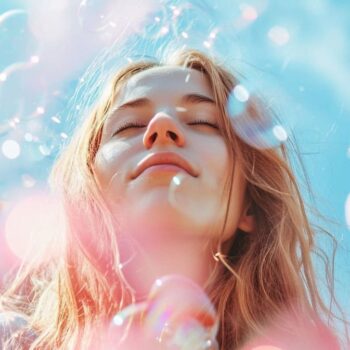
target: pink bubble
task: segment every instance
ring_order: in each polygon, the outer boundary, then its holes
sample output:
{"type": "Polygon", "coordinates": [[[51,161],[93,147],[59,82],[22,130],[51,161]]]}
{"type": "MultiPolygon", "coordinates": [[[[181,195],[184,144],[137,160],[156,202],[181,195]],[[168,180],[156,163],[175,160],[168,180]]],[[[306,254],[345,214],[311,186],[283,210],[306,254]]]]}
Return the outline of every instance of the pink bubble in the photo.
{"type": "Polygon", "coordinates": [[[208,297],[200,287],[189,279],[179,275],[169,275],[156,280],[146,301],[141,303],[131,305],[116,315],[113,320],[111,330],[120,336],[121,332],[119,327],[127,324],[132,317],[139,321],[131,327],[131,332],[126,343],[129,347],[124,348],[133,349],[130,339],[138,339],[139,343],[135,343],[136,347],[141,344],[151,344],[153,343],[162,349],[178,349],[213,350],[218,348],[216,337],[218,329],[218,319],[215,309],[208,297]]]}
{"type": "Polygon", "coordinates": [[[41,261],[51,257],[59,253],[61,244],[59,228],[62,227],[58,221],[59,213],[58,208],[53,198],[43,194],[39,194],[23,199],[16,203],[7,217],[5,225],[5,233],[6,241],[8,246],[15,256],[24,261],[39,259],[41,261]]]}

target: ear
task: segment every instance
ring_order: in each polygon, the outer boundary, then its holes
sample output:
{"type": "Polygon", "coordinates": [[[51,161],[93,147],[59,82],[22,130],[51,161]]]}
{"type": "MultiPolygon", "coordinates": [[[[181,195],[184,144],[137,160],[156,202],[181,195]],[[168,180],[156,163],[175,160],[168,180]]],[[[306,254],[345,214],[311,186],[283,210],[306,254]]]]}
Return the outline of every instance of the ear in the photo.
{"type": "Polygon", "coordinates": [[[249,233],[253,232],[255,229],[255,219],[252,208],[251,209],[251,204],[247,205],[246,206],[242,213],[238,224],[238,228],[243,231],[249,233]]]}

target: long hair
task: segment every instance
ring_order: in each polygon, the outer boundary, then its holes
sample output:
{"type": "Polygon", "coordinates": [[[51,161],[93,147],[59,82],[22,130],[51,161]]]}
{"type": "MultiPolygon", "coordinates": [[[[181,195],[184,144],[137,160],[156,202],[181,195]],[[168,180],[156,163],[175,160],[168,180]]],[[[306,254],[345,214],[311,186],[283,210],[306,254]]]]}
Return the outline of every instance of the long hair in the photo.
{"type": "MultiPolygon", "coordinates": [[[[10,287],[2,297],[2,309],[18,311],[24,314],[28,320],[28,325],[39,335],[30,348],[57,349],[71,349],[86,348],[93,331],[107,323],[115,313],[134,301],[133,293],[119,267],[119,259],[114,220],[101,194],[94,176],[93,163],[100,143],[104,122],[115,104],[120,89],[129,78],[137,73],[160,65],[169,64],[195,69],[203,73],[210,82],[216,103],[220,110],[220,126],[231,157],[231,170],[226,182],[227,204],[226,219],[232,205],[229,201],[235,163],[240,165],[247,183],[246,198],[255,221],[255,231],[248,234],[238,230],[229,241],[218,241],[215,268],[206,286],[206,290],[217,309],[220,321],[219,343],[221,349],[235,349],[241,346],[250,336],[260,332],[266,323],[285,310],[295,310],[311,311],[330,320],[333,314],[325,304],[318,291],[312,261],[312,254],[321,254],[325,259],[331,297],[333,298],[331,267],[326,254],[317,248],[315,242],[315,231],[309,222],[303,200],[289,162],[286,145],[273,148],[254,148],[238,137],[227,111],[228,97],[239,81],[229,71],[202,53],[192,50],[183,50],[165,62],[160,63],[143,61],[129,64],[114,76],[109,87],[92,112],[78,128],[72,140],[60,156],[53,168],[50,179],[52,190],[60,196],[65,219],[65,243],[62,255],[42,265],[22,267],[10,287]]],[[[250,99],[244,113],[257,122],[264,117],[272,118],[271,113],[259,99],[250,99]]]]}

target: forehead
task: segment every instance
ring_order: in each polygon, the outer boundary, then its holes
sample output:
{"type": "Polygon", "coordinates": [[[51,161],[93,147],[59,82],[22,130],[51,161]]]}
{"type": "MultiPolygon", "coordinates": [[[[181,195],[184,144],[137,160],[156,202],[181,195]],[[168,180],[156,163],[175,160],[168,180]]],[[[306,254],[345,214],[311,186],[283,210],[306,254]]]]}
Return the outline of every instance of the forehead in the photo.
{"type": "Polygon", "coordinates": [[[196,70],[188,68],[173,66],[164,66],[162,67],[155,67],[138,73],[131,77],[122,88],[119,97],[119,103],[122,103],[128,100],[146,96],[154,99],[167,98],[173,98],[191,93],[195,93],[207,96],[212,98],[213,95],[208,78],[202,73],[196,70]]]}

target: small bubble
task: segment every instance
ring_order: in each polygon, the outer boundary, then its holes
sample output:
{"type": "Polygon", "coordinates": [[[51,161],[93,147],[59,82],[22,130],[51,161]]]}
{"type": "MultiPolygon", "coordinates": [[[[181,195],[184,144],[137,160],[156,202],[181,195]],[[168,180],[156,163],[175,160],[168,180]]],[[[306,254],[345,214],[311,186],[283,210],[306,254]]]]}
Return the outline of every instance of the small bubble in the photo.
{"type": "Polygon", "coordinates": [[[52,148],[53,147],[50,147],[44,144],[43,144],[39,146],[39,150],[41,154],[45,156],[49,156],[51,154],[52,148]]]}
{"type": "Polygon", "coordinates": [[[181,34],[183,37],[183,38],[187,39],[188,38],[188,34],[186,32],[182,32],[181,34]]]}
{"type": "Polygon", "coordinates": [[[288,31],[285,27],[279,26],[274,26],[268,31],[268,35],[269,39],[277,45],[280,46],[282,46],[288,43],[290,39],[290,35],[288,31]]]}
{"type": "Polygon", "coordinates": [[[61,122],[60,120],[57,116],[53,116],[51,119],[52,121],[58,124],[62,123],[61,122]]]}
{"type": "Polygon", "coordinates": [[[208,41],[204,41],[203,44],[206,48],[210,48],[211,47],[211,43],[208,41]]]}
{"type": "Polygon", "coordinates": [[[160,22],[161,18],[160,20],[160,17],[155,17],[155,21],[158,22],[160,22]]]}
{"type": "Polygon", "coordinates": [[[285,129],[280,125],[277,125],[273,127],[273,132],[276,137],[279,141],[284,142],[288,139],[288,135],[285,129]]]}
{"type": "Polygon", "coordinates": [[[68,138],[68,135],[66,133],[62,132],[63,133],[60,133],[61,138],[66,139],[68,138]]]}
{"type": "Polygon", "coordinates": [[[160,30],[160,35],[166,35],[169,31],[169,27],[167,26],[163,26],[160,30]]]}
{"type": "Polygon", "coordinates": [[[218,29],[214,29],[209,35],[210,40],[211,39],[215,39],[217,35],[218,31],[218,29]]]}
{"type": "Polygon", "coordinates": [[[20,155],[21,151],[20,145],[15,141],[13,140],[7,140],[3,142],[2,147],[2,152],[5,157],[9,159],[15,159],[20,155]]]}
{"type": "Polygon", "coordinates": [[[81,107],[82,106],[78,105],[76,106],[76,110],[78,110],[79,111],[81,107]]]}
{"type": "Polygon", "coordinates": [[[243,85],[239,84],[238,85],[237,84],[233,90],[234,97],[240,102],[247,102],[249,98],[249,93],[248,91],[243,85]]]}
{"type": "Polygon", "coordinates": [[[174,17],[178,17],[179,16],[181,12],[180,9],[179,9],[175,7],[173,9],[173,13],[174,17]]]}

